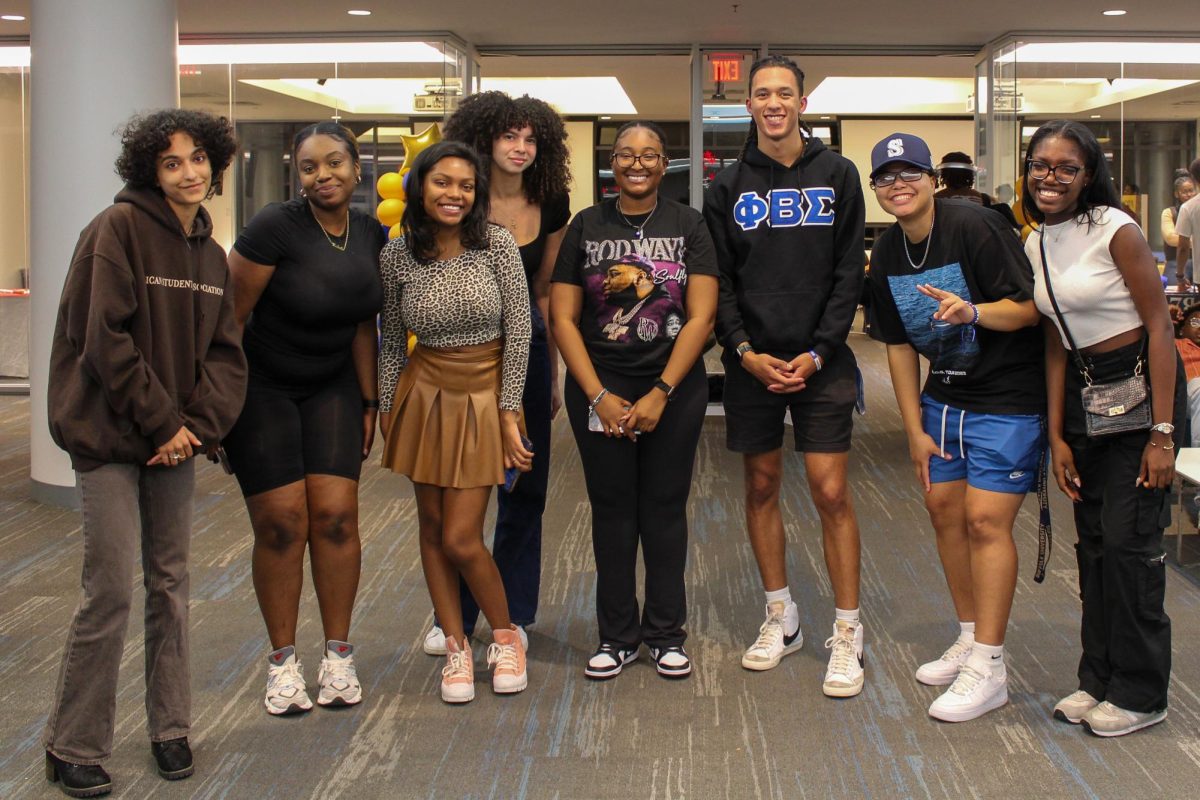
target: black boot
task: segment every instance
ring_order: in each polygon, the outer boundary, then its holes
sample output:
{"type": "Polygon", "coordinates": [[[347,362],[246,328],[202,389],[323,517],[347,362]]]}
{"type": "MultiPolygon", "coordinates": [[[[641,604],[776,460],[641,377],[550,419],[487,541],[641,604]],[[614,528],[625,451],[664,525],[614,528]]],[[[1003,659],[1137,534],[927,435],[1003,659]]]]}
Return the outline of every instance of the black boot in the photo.
{"type": "Polygon", "coordinates": [[[156,762],[158,774],[166,780],[179,780],[191,776],[194,771],[193,756],[186,737],[182,737],[162,742],[151,742],[151,748],[156,762]]]}
{"type": "Polygon", "coordinates": [[[111,777],[101,765],[80,765],[64,761],[46,750],[46,778],[52,783],[61,782],[62,791],[70,797],[82,798],[95,797],[109,794],[112,789],[111,777]]]}

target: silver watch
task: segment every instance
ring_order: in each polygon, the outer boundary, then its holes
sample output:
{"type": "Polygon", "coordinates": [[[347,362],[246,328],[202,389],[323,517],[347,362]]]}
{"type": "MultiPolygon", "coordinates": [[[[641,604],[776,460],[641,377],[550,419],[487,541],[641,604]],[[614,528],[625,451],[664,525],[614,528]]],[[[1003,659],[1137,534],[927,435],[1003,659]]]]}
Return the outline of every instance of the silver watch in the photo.
{"type": "Polygon", "coordinates": [[[1162,422],[1152,426],[1149,431],[1158,432],[1170,436],[1174,431],[1176,427],[1172,424],[1167,422],[1162,422]]]}

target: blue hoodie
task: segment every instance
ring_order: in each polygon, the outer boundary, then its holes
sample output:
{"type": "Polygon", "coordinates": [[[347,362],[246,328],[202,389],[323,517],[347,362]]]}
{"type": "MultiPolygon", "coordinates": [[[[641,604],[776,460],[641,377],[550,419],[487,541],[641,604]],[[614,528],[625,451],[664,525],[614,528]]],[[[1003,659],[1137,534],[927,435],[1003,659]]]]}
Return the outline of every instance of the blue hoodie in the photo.
{"type": "Polygon", "coordinates": [[[715,332],[728,352],[748,340],[757,351],[788,359],[813,349],[827,364],[846,341],[861,294],[864,274],[864,202],[858,173],[852,162],[830,150],[817,138],[806,134],[804,154],[788,168],[750,145],[743,160],[719,173],[705,194],[704,215],[715,245],[720,274],[720,290],[715,332]]]}

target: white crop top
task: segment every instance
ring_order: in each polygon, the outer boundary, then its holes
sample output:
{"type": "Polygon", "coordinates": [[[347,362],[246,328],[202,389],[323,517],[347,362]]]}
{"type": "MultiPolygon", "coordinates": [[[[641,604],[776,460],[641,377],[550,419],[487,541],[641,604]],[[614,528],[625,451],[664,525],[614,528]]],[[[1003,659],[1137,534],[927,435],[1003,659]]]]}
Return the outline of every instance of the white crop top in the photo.
{"type": "MultiPolygon", "coordinates": [[[[1046,225],[1030,234],[1025,244],[1026,253],[1033,267],[1035,283],[1034,300],[1039,311],[1054,322],[1056,327],[1062,332],[1045,286],[1039,242],[1044,236],[1047,264],[1056,299],[1077,347],[1084,348],[1143,325],[1124,280],[1110,253],[1110,243],[1117,230],[1126,225],[1137,225],[1124,211],[1105,206],[1095,208],[1092,225],[1078,217],[1056,225],[1046,225]]],[[[1064,335],[1062,344],[1069,349],[1069,345],[1064,335]]]]}

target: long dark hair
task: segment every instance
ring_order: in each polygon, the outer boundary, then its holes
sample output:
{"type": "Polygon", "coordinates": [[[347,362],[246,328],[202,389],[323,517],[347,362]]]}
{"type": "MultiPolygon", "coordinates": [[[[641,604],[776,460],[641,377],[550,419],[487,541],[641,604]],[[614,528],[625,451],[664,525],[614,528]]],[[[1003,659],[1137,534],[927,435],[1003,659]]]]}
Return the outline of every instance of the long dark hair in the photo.
{"type": "MultiPolygon", "coordinates": [[[[1070,120],[1055,120],[1043,124],[1032,136],[1025,155],[1024,166],[1026,171],[1036,149],[1044,139],[1054,136],[1069,139],[1077,145],[1084,157],[1084,173],[1090,181],[1080,194],[1077,205],[1072,211],[1071,216],[1089,224],[1097,222],[1094,212],[1097,207],[1106,206],[1121,209],[1121,201],[1113,182],[1104,153],[1097,139],[1090,129],[1081,123],[1070,120]]],[[[1037,206],[1034,194],[1033,181],[1026,175],[1022,191],[1022,204],[1026,215],[1041,225],[1045,220],[1045,215],[1037,206]]]]}
{"type": "Polygon", "coordinates": [[[400,222],[410,251],[419,263],[428,263],[435,260],[437,252],[436,237],[438,225],[424,209],[424,184],[427,177],[437,163],[446,158],[459,158],[468,162],[474,170],[476,183],[474,203],[460,225],[460,241],[465,248],[475,250],[488,249],[488,216],[489,208],[487,174],[477,153],[468,145],[460,141],[444,140],[422,150],[415,159],[406,182],[406,205],[400,222]]]}
{"type": "MultiPolygon", "coordinates": [[[[748,96],[752,95],[755,75],[760,69],[776,67],[787,69],[791,71],[796,81],[799,96],[804,98],[805,74],[795,61],[780,54],[770,54],[759,59],[753,63],[749,72],[748,87],[748,96]]],[[[751,119],[747,136],[738,159],[743,159],[752,145],[757,146],[758,139],[757,124],[755,120],[751,119]]],[[[801,130],[811,135],[811,129],[802,119],[799,123],[801,130]]]]}

